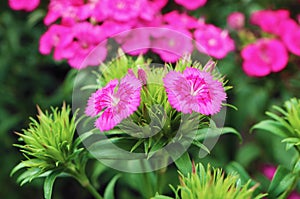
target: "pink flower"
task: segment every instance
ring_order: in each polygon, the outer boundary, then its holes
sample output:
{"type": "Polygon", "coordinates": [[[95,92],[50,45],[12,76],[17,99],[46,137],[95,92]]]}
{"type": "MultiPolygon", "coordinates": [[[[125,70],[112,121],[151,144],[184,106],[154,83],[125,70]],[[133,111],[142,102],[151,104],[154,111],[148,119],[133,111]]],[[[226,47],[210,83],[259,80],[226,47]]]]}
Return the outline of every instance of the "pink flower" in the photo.
{"type": "Polygon", "coordinates": [[[265,76],[273,72],[278,72],[284,69],[288,62],[288,54],[286,49],[284,45],[279,40],[275,39],[261,39],[256,41],[256,43],[248,45],[241,51],[241,55],[243,59],[243,68],[246,74],[250,76],[254,76],[259,77],[265,76]]]}
{"type": "Polygon", "coordinates": [[[250,20],[252,24],[257,25],[264,31],[266,32],[275,34],[280,36],[282,31],[285,31],[280,28],[279,27],[282,22],[290,19],[290,14],[288,10],[259,10],[261,11],[257,11],[251,14],[251,16],[250,20]]]}
{"type": "Polygon", "coordinates": [[[269,180],[273,180],[272,179],[276,171],[276,167],[272,165],[264,165],[262,168],[262,172],[269,180]]]}
{"type": "Polygon", "coordinates": [[[202,71],[196,68],[187,68],[181,73],[176,71],[172,71],[167,74],[163,80],[164,84],[167,94],[170,105],[178,111],[180,111],[186,114],[196,112],[206,115],[211,115],[215,114],[221,110],[222,101],[226,99],[226,94],[223,87],[222,83],[218,81],[213,79],[213,77],[210,73],[202,71]]]}
{"type": "Polygon", "coordinates": [[[60,60],[71,57],[72,53],[68,52],[66,49],[67,46],[70,45],[73,40],[73,35],[72,30],[70,27],[54,24],[41,36],[39,44],[39,49],[40,53],[45,55],[50,54],[53,48],[54,48],[54,59],[56,60],[60,60]]]}
{"type": "Polygon", "coordinates": [[[286,198],[289,199],[300,199],[300,197],[299,193],[298,193],[295,191],[294,191],[286,198]]]}
{"type": "Polygon", "coordinates": [[[137,18],[143,11],[147,4],[146,0],[104,0],[100,2],[102,3],[101,4],[104,12],[106,16],[113,18],[114,20],[121,21],[128,21],[128,20],[137,18]]]}
{"type": "Polygon", "coordinates": [[[227,18],[227,22],[230,28],[235,29],[233,30],[238,30],[243,28],[245,23],[245,15],[243,13],[239,12],[234,12],[230,14],[227,18]]]}
{"type": "Polygon", "coordinates": [[[32,11],[37,8],[40,3],[40,0],[33,0],[27,1],[29,0],[9,0],[8,2],[10,7],[12,8],[10,9],[17,10],[24,10],[29,12],[32,11]]]}
{"type": "Polygon", "coordinates": [[[62,23],[65,24],[74,24],[77,18],[78,10],[80,7],[80,6],[84,5],[84,1],[82,0],[51,0],[48,6],[48,12],[44,19],[44,23],[47,25],[49,25],[57,20],[57,19],[62,18],[62,23]]]}
{"type": "Polygon", "coordinates": [[[195,18],[184,13],[180,13],[176,10],[171,12],[170,12],[163,15],[163,20],[169,25],[176,27],[187,29],[193,29],[197,27],[198,25],[198,20],[195,18]]]}
{"type": "Polygon", "coordinates": [[[144,54],[149,50],[150,46],[150,33],[148,29],[146,28],[136,28],[138,29],[133,29],[129,31],[124,32],[117,35],[115,38],[120,45],[121,43],[121,46],[124,52],[129,54],[132,55],[137,55],[144,54]]]}
{"type": "Polygon", "coordinates": [[[176,3],[183,6],[187,9],[192,10],[194,10],[200,7],[205,5],[207,1],[208,0],[175,0],[176,3]]]}
{"type": "Polygon", "coordinates": [[[174,30],[173,27],[166,27],[168,28],[163,28],[157,29],[152,32],[153,39],[152,37],[151,45],[152,51],[160,55],[161,59],[166,62],[175,62],[180,58],[186,54],[188,54],[192,52],[193,48],[192,40],[190,34],[191,33],[186,30],[182,30],[178,29],[174,30]]]}
{"type": "Polygon", "coordinates": [[[107,35],[108,37],[112,37],[116,34],[118,34],[124,31],[127,31],[133,28],[135,24],[135,22],[119,22],[111,20],[105,20],[103,24],[101,26],[106,36],[107,35]]]}
{"type": "Polygon", "coordinates": [[[107,131],[112,129],[124,119],[128,117],[137,110],[140,103],[140,93],[142,86],[141,81],[137,79],[134,75],[128,74],[123,78],[121,79],[120,83],[116,79],[111,81],[103,88],[98,90],[92,94],[88,101],[88,104],[85,111],[86,115],[93,117],[97,116],[101,113],[100,117],[95,121],[95,126],[102,131],[107,131]]]}
{"type": "Polygon", "coordinates": [[[106,37],[101,26],[94,26],[88,22],[76,23],[72,28],[73,36],[73,42],[64,49],[68,52],[73,52],[73,56],[68,58],[68,62],[71,66],[75,68],[80,69],[84,68],[88,66],[95,66],[100,64],[106,57],[107,51],[105,47],[105,43],[101,43],[106,37]]]}
{"type": "Polygon", "coordinates": [[[294,54],[300,56],[300,39],[299,41],[300,35],[300,27],[298,27],[294,28],[292,27],[286,30],[287,32],[281,37],[288,50],[294,54]]]}
{"type": "Polygon", "coordinates": [[[195,40],[197,41],[197,45],[196,46],[200,52],[204,53],[216,58],[221,59],[225,57],[230,51],[234,50],[235,46],[234,47],[234,42],[230,37],[227,31],[221,29],[213,25],[207,24],[203,24],[205,25],[200,26],[194,33],[195,40]]]}
{"type": "Polygon", "coordinates": [[[161,14],[160,11],[163,7],[167,4],[168,0],[150,0],[152,1],[147,0],[145,3],[145,5],[142,12],[140,14],[140,18],[142,19],[150,22],[154,20],[157,16],[161,14]]]}

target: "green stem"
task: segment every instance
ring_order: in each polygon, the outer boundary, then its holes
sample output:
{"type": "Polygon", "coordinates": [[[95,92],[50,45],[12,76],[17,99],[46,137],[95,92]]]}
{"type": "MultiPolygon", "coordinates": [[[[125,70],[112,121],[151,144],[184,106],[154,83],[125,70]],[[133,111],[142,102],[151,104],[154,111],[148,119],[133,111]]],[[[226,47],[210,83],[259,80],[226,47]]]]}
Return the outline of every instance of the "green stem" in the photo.
{"type": "Polygon", "coordinates": [[[86,189],[92,194],[95,199],[103,199],[103,198],[92,185],[86,175],[84,174],[85,175],[81,175],[77,177],[76,176],[77,181],[86,189]]]}
{"type": "Polygon", "coordinates": [[[88,190],[95,199],[103,199],[103,197],[101,196],[90,182],[87,176],[86,176],[84,167],[80,169],[79,169],[74,165],[76,164],[70,164],[69,166],[68,164],[69,174],[71,174],[82,186],[83,187],[88,190]]]}

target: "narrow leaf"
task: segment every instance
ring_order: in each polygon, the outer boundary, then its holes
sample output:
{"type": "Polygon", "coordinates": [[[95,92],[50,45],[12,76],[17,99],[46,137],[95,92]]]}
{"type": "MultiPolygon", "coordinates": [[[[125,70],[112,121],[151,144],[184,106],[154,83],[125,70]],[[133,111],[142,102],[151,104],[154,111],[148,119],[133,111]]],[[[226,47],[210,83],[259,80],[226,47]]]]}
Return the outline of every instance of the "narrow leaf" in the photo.
{"type": "Polygon", "coordinates": [[[104,199],[112,199],[116,198],[114,196],[114,188],[117,181],[121,176],[122,175],[116,175],[109,183],[106,188],[104,194],[104,199]]]}
{"type": "Polygon", "coordinates": [[[49,175],[47,176],[44,182],[44,195],[45,199],[51,199],[52,191],[55,180],[59,175],[62,172],[58,171],[54,171],[49,175]]]}

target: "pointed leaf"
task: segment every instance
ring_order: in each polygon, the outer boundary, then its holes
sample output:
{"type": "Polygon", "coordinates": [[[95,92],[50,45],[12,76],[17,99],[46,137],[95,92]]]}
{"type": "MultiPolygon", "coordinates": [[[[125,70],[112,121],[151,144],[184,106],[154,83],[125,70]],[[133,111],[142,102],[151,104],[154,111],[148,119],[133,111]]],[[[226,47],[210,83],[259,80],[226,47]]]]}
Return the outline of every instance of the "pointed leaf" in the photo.
{"type": "Polygon", "coordinates": [[[47,176],[44,182],[44,195],[45,199],[51,199],[52,191],[55,180],[61,173],[60,171],[54,171],[49,175],[47,176]]]}
{"type": "Polygon", "coordinates": [[[116,198],[114,196],[114,188],[117,181],[121,176],[120,174],[115,176],[114,177],[111,181],[110,181],[105,190],[104,195],[104,199],[112,199],[116,198]]]}
{"type": "Polygon", "coordinates": [[[285,130],[282,125],[278,124],[278,122],[271,120],[264,120],[255,125],[251,128],[251,133],[254,129],[258,129],[267,131],[275,135],[282,137],[286,137],[288,136],[286,128],[285,130]]]}
{"type": "Polygon", "coordinates": [[[279,166],[276,171],[270,185],[268,189],[269,197],[270,198],[276,198],[290,187],[294,181],[295,177],[289,170],[281,166],[279,166]]]}

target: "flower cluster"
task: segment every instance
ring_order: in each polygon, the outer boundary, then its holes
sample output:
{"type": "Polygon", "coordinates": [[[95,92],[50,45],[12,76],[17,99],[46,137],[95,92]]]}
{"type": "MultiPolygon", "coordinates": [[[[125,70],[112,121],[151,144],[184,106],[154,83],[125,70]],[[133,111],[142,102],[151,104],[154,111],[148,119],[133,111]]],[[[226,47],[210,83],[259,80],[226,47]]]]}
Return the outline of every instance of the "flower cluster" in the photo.
{"type": "Polygon", "coordinates": [[[296,55],[300,56],[300,45],[299,41],[300,31],[300,26],[291,18],[288,10],[261,10],[255,12],[251,14],[250,21],[251,23],[260,27],[264,34],[268,34],[268,37],[264,37],[256,40],[255,42],[250,44],[246,46],[242,49],[241,55],[243,59],[243,68],[246,74],[250,76],[262,77],[268,75],[272,72],[278,72],[282,70],[287,66],[289,58],[289,52],[296,55]]]}
{"type": "MultiPolygon", "coordinates": [[[[215,68],[215,63],[211,61],[203,68],[196,64],[183,63],[183,61],[178,63],[174,70],[170,68],[160,69],[161,81],[162,85],[152,85],[150,80],[152,76],[155,76],[155,69],[151,69],[148,65],[137,68],[128,68],[126,74],[120,80],[116,79],[112,79],[108,81],[107,85],[99,89],[89,97],[88,104],[85,111],[86,115],[93,117],[99,116],[94,125],[102,131],[107,131],[112,129],[135,112],[145,112],[145,108],[151,104],[160,104],[164,107],[168,106],[180,113],[187,114],[197,113],[205,115],[213,115],[219,112],[223,102],[226,98],[226,94],[224,89],[222,80],[215,77],[211,72],[215,68]],[[160,101],[154,98],[163,99],[160,101]]],[[[144,114],[142,118],[148,118],[144,114]]]]}
{"type": "MultiPolygon", "coordinates": [[[[82,0],[71,1],[67,0],[50,0],[47,13],[44,19],[44,23],[48,26],[48,30],[41,36],[39,49],[42,54],[48,55],[53,51],[53,56],[55,60],[60,60],[67,59],[69,64],[73,67],[79,69],[89,66],[94,66],[98,65],[106,58],[108,51],[106,40],[109,38],[114,38],[124,51],[131,55],[136,55],[143,54],[151,50],[159,55],[163,61],[170,62],[175,62],[185,54],[191,53],[193,49],[197,49],[201,52],[218,59],[225,57],[228,53],[234,49],[234,43],[227,31],[189,15],[184,12],[180,12],[176,10],[163,14],[162,9],[168,4],[167,0],[89,0],[86,1],[82,0]],[[149,31],[142,31],[144,27],[162,28],[164,29],[149,31]],[[139,28],[133,32],[128,30],[139,28]]],[[[193,10],[205,5],[206,0],[189,1],[175,0],[177,4],[184,7],[189,10],[193,10]]],[[[29,11],[34,9],[38,5],[33,3],[34,7],[29,4],[22,4],[23,1],[10,0],[10,4],[13,9],[24,9],[29,11]]]]}

